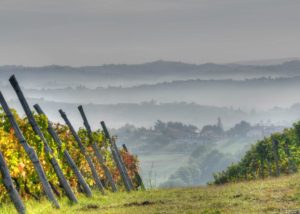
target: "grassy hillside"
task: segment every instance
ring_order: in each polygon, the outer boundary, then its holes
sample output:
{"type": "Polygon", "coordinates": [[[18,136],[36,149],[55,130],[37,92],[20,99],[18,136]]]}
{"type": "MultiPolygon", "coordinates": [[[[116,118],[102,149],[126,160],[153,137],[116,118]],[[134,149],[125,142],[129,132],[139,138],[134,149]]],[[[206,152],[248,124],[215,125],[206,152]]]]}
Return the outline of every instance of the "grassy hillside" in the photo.
{"type": "MultiPolygon", "coordinates": [[[[191,188],[156,190],[151,190],[143,192],[109,194],[105,196],[96,193],[93,199],[88,199],[83,197],[79,198],[80,203],[72,206],[66,201],[61,201],[62,208],[55,211],[47,201],[39,202],[30,201],[26,203],[27,210],[31,213],[55,214],[62,213],[66,214],[71,213],[169,213],[297,213],[300,208],[300,173],[289,176],[283,176],[279,178],[272,178],[263,180],[251,181],[233,184],[228,184],[221,186],[215,186],[191,188]]],[[[2,204],[0,212],[5,214],[14,213],[14,208],[9,204],[2,204]]]]}

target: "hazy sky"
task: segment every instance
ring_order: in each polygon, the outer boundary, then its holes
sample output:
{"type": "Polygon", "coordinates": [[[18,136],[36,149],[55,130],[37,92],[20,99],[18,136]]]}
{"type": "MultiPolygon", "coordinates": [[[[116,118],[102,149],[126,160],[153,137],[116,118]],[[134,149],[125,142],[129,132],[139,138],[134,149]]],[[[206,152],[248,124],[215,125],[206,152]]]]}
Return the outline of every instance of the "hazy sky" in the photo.
{"type": "Polygon", "coordinates": [[[167,60],[177,60],[194,63],[211,62],[228,62],[261,59],[295,57],[300,57],[300,0],[0,0],[0,65],[9,64],[38,65],[52,64],[79,65],[96,65],[108,63],[138,63],[160,59],[167,60]]]}

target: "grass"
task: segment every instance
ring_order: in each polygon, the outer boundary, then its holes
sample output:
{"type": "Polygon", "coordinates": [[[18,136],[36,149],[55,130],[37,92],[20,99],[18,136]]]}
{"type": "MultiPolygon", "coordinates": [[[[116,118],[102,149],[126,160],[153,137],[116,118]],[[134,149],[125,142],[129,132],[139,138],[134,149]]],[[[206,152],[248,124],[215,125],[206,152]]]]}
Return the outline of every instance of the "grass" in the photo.
{"type": "MultiPolygon", "coordinates": [[[[95,193],[93,198],[87,198],[83,196],[79,196],[79,204],[70,205],[66,199],[60,201],[61,206],[60,210],[55,209],[46,201],[39,202],[33,201],[26,202],[28,213],[58,214],[89,213],[128,213],[132,214],[149,213],[204,213],[208,214],[229,213],[288,213],[293,214],[300,213],[300,174],[288,176],[283,176],[279,178],[275,178],[231,184],[220,186],[198,187],[190,188],[161,189],[127,193],[110,193],[103,197],[100,193],[95,193]]],[[[1,204],[0,213],[15,213],[14,207],[10,204],[1,204]]]]}

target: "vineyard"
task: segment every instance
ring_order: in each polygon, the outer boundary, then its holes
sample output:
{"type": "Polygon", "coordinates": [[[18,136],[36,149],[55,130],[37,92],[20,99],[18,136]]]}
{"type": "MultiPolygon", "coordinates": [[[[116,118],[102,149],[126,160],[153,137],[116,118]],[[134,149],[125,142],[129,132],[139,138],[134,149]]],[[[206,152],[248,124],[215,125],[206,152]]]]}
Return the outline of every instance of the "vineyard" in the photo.
{"type": "MultiPolygon", "coordinates": [[[[62,109],[58,110],[65,124],[51,122],[40,106],[36,103],[31,110],[15,76],[11,76],[9,80],[22,106],[26,116],[22,118],[15,109],[10,109],[3,95],[0,91],[0,101],[1,105],[0,112],[0,170],[2,175],[0,189],[0,202],[11,200],[19,213],[27,213],[23,201],[43,201],[48,200],[48,205],[56,210],[63,209],[65,205],[61,199],[66,198],[71,206],[76,206],[80,200],[86,203],[86,199],[96,204],[97,210],[99,206],[95,199],[103,196],[102,200],[113,195],[124,198],[124,194],[134,191],[146,200],[140,204],[132,201],[132,205],[123,204],[119,206],[146,206],[154,204],[146,199],[143,191],[137,192],[137,190],[146,190],[139,174],[139,164],[137,156],[130,153],[124,143],[121,149],[117,147],[117,137],[111,136],[104,121],[98,121],[102,129],[92,130],[90,126],[86,115],[83,106],[78,106],[78,113],[82,118],[83,127],[76,131],[72,124],[72,120],[62,109]],[[98,192],[95,197],[94,192],[98,192]]],[[[240,162],[233,164],[223,171],[214,174],[214,180],[212,184],[224,184],[259,179],[267,179],[296,173],[300,164],[300,122],[296,122],[292,128],[286,129],[281,133],[274,133],[253,145],[240,162]]],[[[207,191],[199,189],[201,195],[207,191]]],[[[161,200],[154,203],[166,203],[161,200]]],[[[160,194],[167,196],[163,190],[160,194]]],[[[178,200],[177,195],[174,200],[178,200]]]]}
{"type": "Polygon", "coordinates": [[[236,182],[246,180],[253,180],[258,178],[262,179],[268,177],[277,177],[283,174],[291,174],[297,172],[300,162],[300,122],[296,122],[292,128],[286,129],[281,133],[274,133],[269,137],[259,141],[255,144],[250,149],[239,162],[230,166],[224,171],[214,174],[214,184],[222,184],[230,182],[236,182]]]}
{"type": "Polygon", "coordinates": [[[38,104],[33,105],[37,113],[31,110],[21,90],[15,77],[11,76],[10,81],[21,103],[26,114],[24,118],[20,117],[15,110],[9,108],[2,93],[0,91],[0,100],[2,107],[0,110],[0,161],[2,178],[0,188],[0,200],[3,202],[10,198],[13,202],[18,212],[23,213],[27,212],[22,201],[30,199],[40,200],[46,196],[55,208],[60,208],[57,198],[65,196],[74,204],[78,202],[78,195],[85,194],[86,197],[91,197],[92,193],[91,189],[97,189],[104,195],[108,192],[126,191],[128,192],[144,188],[141,178],[139,175],[138,160],[136,156],[129,153],[125,145],[120,150],[116,144],[116,138],[110,135],[104,122],[101,122],[102,130],[91,130],[82,106],[77,107],[82,117],[84,126],[76,132],[65,112],[59,111],[66,124],[53,123],[49,121],[46,115],[38,104]]]}

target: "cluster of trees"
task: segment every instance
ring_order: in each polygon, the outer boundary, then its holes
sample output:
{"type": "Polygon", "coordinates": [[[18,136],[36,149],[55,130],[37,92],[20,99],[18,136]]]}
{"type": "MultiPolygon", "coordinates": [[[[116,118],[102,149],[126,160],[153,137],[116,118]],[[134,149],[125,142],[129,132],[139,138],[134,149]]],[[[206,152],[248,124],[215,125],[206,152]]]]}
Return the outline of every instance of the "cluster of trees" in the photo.
{"type": "MultiPolygon", "coordinates": [[[[9,168],[10,173],[17,189],[23,198],[32,198],[39,199],[43,194],[42,188],[37,174],[32,163],[14,134],[14,131],[11,127],[8,119],[0,107],[0,149],[9,168]]],[[[47,130],[48,122],[44,116],[34,115],[53,152],[64,174],[68,180],[73,190],[81,193],[81,189],[73,172],[68,164],[64,163],[63,152],[66,147],[79,168],[90,187],[95,185],[92,175],[87,162],[78,147],[70,131],[66,125],[58,124],[54,124],[55,129],[63,143],[63,148],[60,150],[50,135],[47,130]]],[[[59,187],[60,185],[57,177],[52,167],[49,162],[43,145],[39,137],[36,136],[29,123],[27,118],[20,118],[14,109],[13,113],[27,142],[34,148],[44,169],[47,178],[52,187],[57,190],[58,194],[62,193],[59,187]]],[[[119,184],[119,188],[124,189],[119,172],[116,168],[103,133],[99,130],[93,132],[93,136],[97,141],[103,155],[115,181],[119,184]]],[[[78,133],[87,150],[91,157],[94,157],[93,161],[96,167],[97,172],[104,184],[109,188],[103,169],[99,164],[93,152],[86,129],[80,128],[78,133]]],[[[135,173],[138,169],[138,161],[137,157],[121,150],[122,156],[131,178],[135,178],[135,173]]],[[[0,185],[0,201],[6,198],[6,191],[3,185],[0,185]]],[[[3,183],[2,178],[0,178],[0,183],[3,183]]],[[[137,184],[136,180],[132,181],[137,184]]]]}
{"type": "Polygon", "coordinates": [[[300,122],[296,122],[292,128],[286,129],[280,133],[275,133],[270,136],[259,141],[251,147],[251,148],[239,162],[231,165],[226,170],[214,174],[214,184],[223,184],[229,182],[235,182],[243,180],[249,180],[259,178],[264,178],[270,176],[278,176],[281,174],[288,174],[296,172],[300,163],[300,122]]]}
{"type": "MultiPolygon", "coordinates": [[[[185,164],[181,166],[168,177],[168,180],[163,182],[160,186],[165,187],[190,186],[203,185],[213,180],[213,173],[224,170],[233,163],[241,159],[250,148],[252,143],[258,139],[262,139],[265,135],[269,136],[269,134],[278,131],[282,131],[283,127],[252,125],[244,120],[236,124],[228,130],[224,130],[220,117],[215,125],[206,125],[201,130],[197,130],[198,135],[197,139],[199,144],[193,145],[186,145],[186,147],[191,147],[192,149],[185,164]]],[[[262,174],[266,174],[265,170],[262,174]]],[[[267,165],[267,162],[263,163],[267,165]]]]}
{"type": "Polygon", "coordinates": [[[184,144],[184,142],[199,142],[199,131],[197,127],[192,125],[186,125],[180,122],[165,122],[158,120],[152,128],[147,128],[143,127],[139,128],[131,125],[126,125],[118,129],[112,130],[112,132],[116,134],[121,142],[128,142],[128,145],[131,145],[135,151],[143,152],[147,152],[156,151],[159,147],[161,151],[171,147],[176,150],[182,151],[179,144],[184,144]]]}
{"type": "Polygon", "coordinates": [[[114,129],[113,132],[120,137],[120,142],[127,142],[133,147],[134,151],[139,153],[155,151],[158,146],[162,152],[167,150],[174,152],[176,151],[181,152],[192,152],[196,146],[208,143],[213,143],[223,139],[232,139],[234,140],[242,138],[248,139],[249,138],[256,140],[261,138],[274,132],[283,130],[283,127],[279,126],[274,126],[252,125],[245,121],[241,121],[228,130],[224,130],[222,121],[219,117],[216,124],[208,125],[203,126],[201,129],[193,125],[187,125],[181,122],[164,122],[160,120],[156,121],[153,127],[149,128],[141,127],[139,128],[128,124],[118,129],[114,129]]]}

